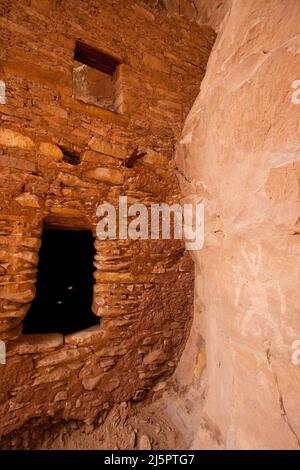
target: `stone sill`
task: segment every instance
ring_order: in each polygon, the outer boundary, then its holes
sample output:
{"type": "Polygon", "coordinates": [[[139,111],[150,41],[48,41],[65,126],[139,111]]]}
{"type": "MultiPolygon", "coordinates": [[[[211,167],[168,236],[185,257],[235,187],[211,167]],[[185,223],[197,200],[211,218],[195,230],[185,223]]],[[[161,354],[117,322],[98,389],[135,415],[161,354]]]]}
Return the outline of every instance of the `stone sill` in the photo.
{"type": "Polygon", "coordinates": [[[100,344],[102,339],[104,339],[105,335],[104,330],[102,325],[98,325],[64,336],[60,333],[38,334],[22,335],[19,340],[12,343],[8,348],[6,356],[9,357],[15,355],[32,354],[43,353],[52,351],[64,345],[73,346],[88,346],[96,343],[100,344]]]}
{"type": "Polygon", "coordinates": [[[8,344],[7,357],[17,354],[21,355],[26,354],[42,353],[51,351],[63,345],[64,343],[64,338],[62,334],[56,333],[51,333],[49,334],[42,334],[22,335],[19,340],[12,343],[10,348],[8,344]]]}
{"type": "Polygon", "coordinates": [[[91,104],[87,104],[72,97],[61,95],[61,103],[66,107],[76,112],[87,115],[117,124],[123,127],[128,127],[129,123],[129,116],[122,114],[122,115],[114,112],[91,104]]]}

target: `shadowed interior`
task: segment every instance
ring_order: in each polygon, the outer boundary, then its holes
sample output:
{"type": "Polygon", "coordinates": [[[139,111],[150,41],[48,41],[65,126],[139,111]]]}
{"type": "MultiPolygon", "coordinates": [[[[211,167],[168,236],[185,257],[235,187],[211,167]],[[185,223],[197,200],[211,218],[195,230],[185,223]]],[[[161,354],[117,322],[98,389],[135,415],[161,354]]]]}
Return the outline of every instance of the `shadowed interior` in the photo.
{"type": "Polygon", "coordinates": [[[39,257],[36,291],[36,295],[27,314],[23,324],[23,334],[60,332],[65,335],[74,332],[99,324],[99,318],[94,315],[91,309],[93,293],[93,278],[94,240],[91,232],[86,230],[75,231],[71,230],[53,230],[49,229],[43,231],[42,242],[39,257]]]}

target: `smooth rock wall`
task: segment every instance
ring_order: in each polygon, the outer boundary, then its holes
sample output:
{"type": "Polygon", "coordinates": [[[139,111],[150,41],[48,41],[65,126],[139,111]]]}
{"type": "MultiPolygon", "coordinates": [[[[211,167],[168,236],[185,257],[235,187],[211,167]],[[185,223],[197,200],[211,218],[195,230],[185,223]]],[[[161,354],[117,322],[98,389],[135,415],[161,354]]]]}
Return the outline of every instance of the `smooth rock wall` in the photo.
{"type": "Polygon", "coordinates": [[[300,106],[292,102],[292,83],[300,78],[300,4],[298,0],[234,0],[214,46],[200,93],[187,119],[177,154],[177,162],[183,194],[205,203],[205,244],[202,250],[193,254],[196,264],[196,289],[194,322],[188,343],[175,376],[177,393],[168,396],[167,411],[186,433],[191,446],[195,448],[272,449],[300,449],[300,369],[294,342],[300,338],[300,263],[299,213],[300,165],[300,106]]]}

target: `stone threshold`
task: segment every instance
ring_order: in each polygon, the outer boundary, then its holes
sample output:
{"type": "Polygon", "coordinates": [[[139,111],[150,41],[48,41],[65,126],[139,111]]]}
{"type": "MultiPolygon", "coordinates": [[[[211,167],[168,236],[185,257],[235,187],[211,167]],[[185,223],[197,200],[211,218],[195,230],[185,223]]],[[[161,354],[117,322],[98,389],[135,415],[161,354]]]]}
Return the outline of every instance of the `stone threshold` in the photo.
{"type": "Polygon", "coordinates": [[[7,357],[15,355],[42,353],[52,351],[64,345],[73,346],[88,346],[94,344],[99,344],[101,339],[103,339],[106,335],[107,331],[104,330],[103,325],[98,325],[73,333],[69,334],[65,336],[59,333],[37,334],[25,335],[21,336],[19,340],[15,341],[8,349],[7,353],[7,357]]]}
{"type": "Polygon", "coordinates": [[[61,95],[61,103],[66,107],[75,112],[108,121],[109,122],[113,122],[119,125],[124,127],[128,127],[129,123],[129,116],[122,114],[122,115],[112,111],[90,104],[87,104],[76,99],[72,97],[61,95]]]}

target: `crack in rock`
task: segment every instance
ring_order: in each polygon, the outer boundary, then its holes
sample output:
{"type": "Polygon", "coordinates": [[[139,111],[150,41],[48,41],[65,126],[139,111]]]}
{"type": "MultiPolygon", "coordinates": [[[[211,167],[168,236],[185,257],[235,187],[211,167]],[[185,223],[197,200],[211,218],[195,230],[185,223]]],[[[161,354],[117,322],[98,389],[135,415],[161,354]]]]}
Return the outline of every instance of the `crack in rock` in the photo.
{"type": "Polygon", "coordinates": [[[276,388],[278,395],[279,405],[281,413],[282,416],[290,430],[297,442],[298,447],[300,448],[300,439],[297,434],[294,428],[290,422],[288,417],[284,403],[282,394],[280,390],[278,379],[276,372],[274,371],[273,366],[271,360],[271,352],[269,347],[266,351],[266,355],[269,366],[271,371],[273,375],[276,388]]]}

